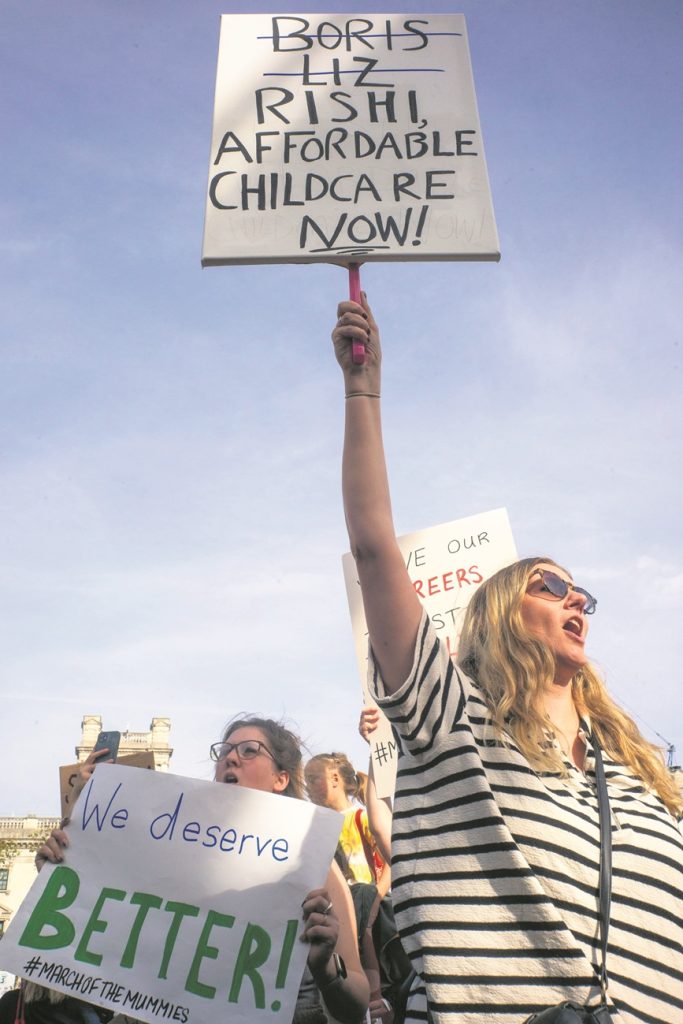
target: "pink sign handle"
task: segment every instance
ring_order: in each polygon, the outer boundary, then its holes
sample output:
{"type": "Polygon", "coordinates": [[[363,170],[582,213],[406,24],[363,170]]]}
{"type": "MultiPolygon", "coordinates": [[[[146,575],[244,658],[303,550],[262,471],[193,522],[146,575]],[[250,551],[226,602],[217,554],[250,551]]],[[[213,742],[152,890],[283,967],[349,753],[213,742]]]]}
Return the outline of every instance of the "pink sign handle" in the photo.
{"type": "MultiPolygon", "coordinates": [[[[360,268],[358,264],[349,264],[349,297],[353,301],[361,305],[360,268]]],[[[365,361],[365,346],[362,342],[354,340],[352,344],[352,362],[356,365],[362,365],[365,361]]]]}

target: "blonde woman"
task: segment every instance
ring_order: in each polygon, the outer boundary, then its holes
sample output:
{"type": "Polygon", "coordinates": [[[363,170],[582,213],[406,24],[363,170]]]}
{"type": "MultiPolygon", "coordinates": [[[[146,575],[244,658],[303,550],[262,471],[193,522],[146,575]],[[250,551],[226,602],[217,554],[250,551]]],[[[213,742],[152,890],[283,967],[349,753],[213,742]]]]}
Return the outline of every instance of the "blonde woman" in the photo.
{"type": "Polygon", "coordinates": [[[365,803],[368,778],[363,772],[357,772],[345,754],[336,752],[315,755],[307,762],[304,773],[307,792],[312,802],[338,811],[345,815],[339,842],[350,873],[356,882],[376,884],[380,897],[385,896],[390,887],[390,866],[380,855],[375,838],[370,829],[365,803]]]}
{"type": "Polygon", "coordinates": [[[593,735],[602,749],[612,814],[612,899],[607,966],[612,1024],[679,1024],[683,1017],[683,840],[680,829],[681,797],[658,752],[642,738],[634,724],[614,703],[588,661],[586,649],[589,621],[597,602],[564,568],[547,557],[527,558],[503,570],[481,586],[470,603],[462,635],[458,667],[452,663],[415,594],[395,538],[381,432],[379,331],[364,296],[362,305],[342,301],[332,336],[345,383],[346,417],[343,469],[344,508],[362,590],[370,641],[369,673],[377,701],[391,720],[401,743],[392,839],[393,902],[403,942],[418,974],[408,1000],[407,1020],[440,1024],[520,1024],[530,1015],[569,999],[580,1004],[599,1001],[598,871],[600,850],[593,735]],[[360,366],[352,362],[351,342],[364,342],[367,360],[360,366]]]}

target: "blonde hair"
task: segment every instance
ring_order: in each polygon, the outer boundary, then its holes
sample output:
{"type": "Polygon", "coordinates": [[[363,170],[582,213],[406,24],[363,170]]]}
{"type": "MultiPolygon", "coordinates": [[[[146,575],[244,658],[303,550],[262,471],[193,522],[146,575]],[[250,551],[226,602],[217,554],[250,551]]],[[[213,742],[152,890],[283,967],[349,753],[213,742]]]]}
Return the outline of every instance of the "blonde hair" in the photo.
{"type": "MultiPolygon", "coordinates": [[[[555,659],[547,645],[527,633],[522,617],[522,602],[530,576],[539,564],[559,565],[550,558],[534,557],[521,560],[499,571],[479,586],[468,604],[459,643],[458,665],[478,683],[488,707],[494,735],[503,741],[508,734],[536,771],[566,772],[558,751],[547,743],[549,720],[543,711],[542,694],[555,675],[555,659]]],[[[644,738],[633,720],[615,704],[595,669],[587,663],[571,679],[572,693],[577,710],[588,715],[597,740],[610,758],[630,768],[647,788],[655,791],[672,815],[677,816],[683,812],[683,798],[664,762],[662,751],[644,738]]]]}
{"type": "Polygon", "coordinates": [[[344,786],[344,790],[347,796],[356,799],[365,806],[368,776],[361,771],[356,771],[346,755],[339,752],[316,754],[307,762],[306,771],[313,764],[322,763],[327,767],[333,768],[338,772],[344,786]]]}

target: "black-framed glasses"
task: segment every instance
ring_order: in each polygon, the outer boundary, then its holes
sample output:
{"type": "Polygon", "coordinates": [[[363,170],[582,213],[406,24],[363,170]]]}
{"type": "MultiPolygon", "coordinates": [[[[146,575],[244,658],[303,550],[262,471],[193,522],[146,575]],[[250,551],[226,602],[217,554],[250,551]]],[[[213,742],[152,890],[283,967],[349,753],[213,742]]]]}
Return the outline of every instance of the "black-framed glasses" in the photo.
{"type": "Polygon", "coordinates": [[[570,589],[585,598],[583,610],[586,615],[592,615],[596,611],[597,601],[588,591],[569,582],[550,570],[536,569],[530,575],[530,580],[537,575],[541,577],[542,583],[542,590],[535,595],[543,598],[546,592],[550,595],[549,600],[556,599],[560,600],[565,599],[570,589]]]}
{"type": "Polygon", "coordinates": [[[263,751],[276,763],[276,759],[272,753],[263,742],[256,740],[252,740],[246,739],[237,743],[223,742],[218,742],[211,745],[210,750],[211,759],[217,762],[226,757],[235,749],[240,760],[249,760],[255,758],[263,751]]]}

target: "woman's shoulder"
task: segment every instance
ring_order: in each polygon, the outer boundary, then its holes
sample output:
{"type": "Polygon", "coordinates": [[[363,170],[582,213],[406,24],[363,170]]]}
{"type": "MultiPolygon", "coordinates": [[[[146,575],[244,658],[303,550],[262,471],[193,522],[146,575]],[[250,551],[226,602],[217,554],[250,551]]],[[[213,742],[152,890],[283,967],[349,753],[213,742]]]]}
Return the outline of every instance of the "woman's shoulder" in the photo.
{"type": "Polygon", "coordinates": [[[369,672],[368,681],[378,697],[378,701],[383,707],[402,702],[416,688],[422,690],[446,681],[454,680],[460,687],[470,691],[473,687],[478,690],[477,684],[458,666],[456,653],[451,653],[449,642],[442,639],[441,629],[436,627],[424,607],[416,637],[411,669],[404,683],[390,696],[385,696],[381,674],[372,647],[369,648],[369,672]]]}

